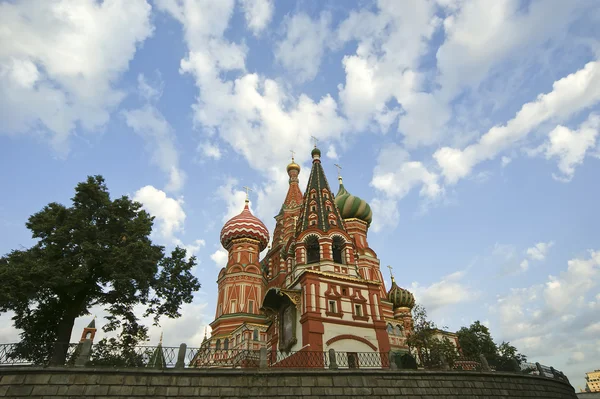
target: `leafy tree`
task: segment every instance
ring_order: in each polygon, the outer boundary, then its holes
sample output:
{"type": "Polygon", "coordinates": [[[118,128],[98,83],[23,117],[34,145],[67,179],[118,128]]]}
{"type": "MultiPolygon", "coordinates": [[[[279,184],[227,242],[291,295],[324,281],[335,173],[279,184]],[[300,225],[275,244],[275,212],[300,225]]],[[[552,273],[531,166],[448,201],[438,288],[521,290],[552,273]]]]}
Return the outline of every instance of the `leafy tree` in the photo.
{"type": "Polygon", "coordinates": [[[496,357],[497,352],[497,348],[491,336],[489,329],[478,321],[476,321],[468,327],[462,327],[457,333],[459,344],[463,355],[467,357],[478,357],[481,353],[489,359],[496,357]]]}
{"type": "Polygon", "coordinates": [[[498,346],[497,357],[490,362],[496,367],[496,371],[519,371],[520,367],[519,366],[527,361],[527,357],[521,353],[517,352],[517,348],[509,343],[504,341],[498,346]]]}
{"type": "Polygon", "coordinates": [[[88,365],[93,366],[118,367],[141,367],[145,366],[145,360],[151,355],[151,348],[143,347],[136,347],[137,343],[146,342],[148,338],[146,328],[135,331],[136,335],[132,335],[126,331],[122,331],[118,338],[104,338],[94,345],[88,365]]]}
{"type": "Polygon", "coordinates": [[[426,309],[420,305],[416,305],[413,309],[413,328],[407,338],[407,344],[411,352],[415,353],[420,360],[421,364],[423,364],[427,367],[441,367],[442,356],[450,365],[458,355],[455,347],[446,336],[441,339],[436,336],[438,328],[434,322],[428,319],[426,309]]]}
{"type": "Polygon", "coordinates": [[[476,321],[468,327],[462,327],[457,333],[461,349],[464,356],[469,357],[478,357],[480,354],[485,356],[489,364],[494,366],[499,371],[515,371],[515,361],[518,366],[527,360],[526,356],[518,352],[516,347],[507,342],[503,342],[499,345],[495,344],[488,328],[477,321],[476,321]]]}
{"type": "Polygon", "coordinates": [[[132,347],[145,333],[147,328],[140,324],[134,312],[135,307],[146,308],[145,316],[153,316],[156,324],[161,316],[178,317],[181,304],[191,302],[193,293],[201,286],[190,271],[196,264],[195,256],[186,260],[186,250],[177,247],[169,256],[165,256],[163,247],[153,244],[149,238],[154,220],[139,204],[125,196],[112,200],[102,176],[94,176],[78,184],[70,207],[52,202],[30,217],[26,225],[38,242],[27,250],[14,250],[0,259],[0,312],[14,311],[14,327],[24,330],[15,353],[37,362],[44,362],[51,358],[51,364],[64,364],[75,318],[88,314],[91,306],[103,306],[109,314],[104,330],[111,331],[121,328],[127,345],[132,347]]]}

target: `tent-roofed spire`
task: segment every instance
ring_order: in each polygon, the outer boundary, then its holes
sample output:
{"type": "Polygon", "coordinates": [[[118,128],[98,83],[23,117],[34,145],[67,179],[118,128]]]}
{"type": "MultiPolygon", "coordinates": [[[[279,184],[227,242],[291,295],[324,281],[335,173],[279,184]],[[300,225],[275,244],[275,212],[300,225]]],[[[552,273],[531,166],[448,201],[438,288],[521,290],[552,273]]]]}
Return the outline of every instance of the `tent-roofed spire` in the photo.
{"type": "Polygon", "coordinates": [[[338,228],[344,230],[342,219],[334,202],[334,197],[327,180],[320,159],[321,151],[315,146],[311,153],[313,159],[313,163],[304,197],[303,207],[296,228],[296,235],[310,228],[316,228],[324,232],[334,228],[338,228]]]}
{"type": "Polygon", "coordinates": [[[162,346],[163,337],[163,333],[161,332],[159,343],[155,349],[152,353],[149,359],[147,366],[149,368],[155,368],[159,369],[166,368],[166,362],[162,346]]]}

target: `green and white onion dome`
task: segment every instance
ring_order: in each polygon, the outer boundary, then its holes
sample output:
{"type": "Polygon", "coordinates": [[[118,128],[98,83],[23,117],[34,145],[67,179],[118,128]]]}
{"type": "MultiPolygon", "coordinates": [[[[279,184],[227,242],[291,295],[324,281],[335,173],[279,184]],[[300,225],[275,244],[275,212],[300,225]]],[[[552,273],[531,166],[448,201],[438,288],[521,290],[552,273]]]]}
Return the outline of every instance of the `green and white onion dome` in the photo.
{"type": "Polygon", "coordinates": [[[396,309],[402,307],[412,309],[415,304],[415,300],[413,294],[409,291],[400,287],[395,283],[394,279],[392,279],[392,286],[388,293],[388,300],[393,304],[393,308],[396,309]]]}
{"type": "Polygon", "coordinates": [[[342,218],[345,219],[356,218],[370,224],[372,220],[372,211],[368,203],[364,200],[351,194],[347,191],[342,183],[340,177],[340,186],[337,194],[335,197],[335,203],[340,212],[342,218]]]}

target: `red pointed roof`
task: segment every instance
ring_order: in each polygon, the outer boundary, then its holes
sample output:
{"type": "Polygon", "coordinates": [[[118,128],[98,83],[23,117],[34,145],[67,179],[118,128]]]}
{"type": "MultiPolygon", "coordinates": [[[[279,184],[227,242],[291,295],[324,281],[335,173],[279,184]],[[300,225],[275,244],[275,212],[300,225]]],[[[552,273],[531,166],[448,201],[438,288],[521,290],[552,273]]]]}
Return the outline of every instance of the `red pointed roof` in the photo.
{"type": "Polygon", "coordinates": [[[255,240],[259,241],[259,250],[261,251],[265,249],[269,241],[269,233],[266,227],[261,220],[256,217],[251,213],[248,204],[247,200],[243,210],[239,215],[237,215],[226,222],[221,231],[220,239],[223,246],[226,250],[234,239],[245,238],[255,239],[255,240]]]}

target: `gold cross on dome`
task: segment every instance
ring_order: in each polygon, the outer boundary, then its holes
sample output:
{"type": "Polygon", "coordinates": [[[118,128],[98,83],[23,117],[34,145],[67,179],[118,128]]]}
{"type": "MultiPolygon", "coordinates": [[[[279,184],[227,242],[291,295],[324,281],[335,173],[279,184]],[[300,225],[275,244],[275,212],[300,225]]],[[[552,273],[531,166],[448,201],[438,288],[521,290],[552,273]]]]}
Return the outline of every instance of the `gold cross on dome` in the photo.
{"type": "Polygon", "coordinates": [[[292,161],[294,161],[295,151],[294,150],[290,150],[290,151],[292,154],[292,161]]]}
{"type": "Polygon", "coordinates": [[[386,267],[390,270],[390,274],[392,282],[394,282],[393,269],[391,265],[389,265],[386,267]]]}
{"type": "Polygon", "coordinates": [[[246,201],[250,200],[249,199],[249,192],[252,191],[253,191],[250,187],[244,186],[243,187],[243,188],[246,192],[246,201]]]}
{"type": "Polygon", "coordinates": [[[313,138],[315,148],[316,148],[318,143],[318,139],[314,136],[311,136],[312,140],[313,138]]]}
{"type": "Polygon", "coordinates": [[[334,165],[337,169],[338,174],[338,178],[341,177],[341,172],[340,172],[342,168],[339,164],[334,164],[334,165]]]}

